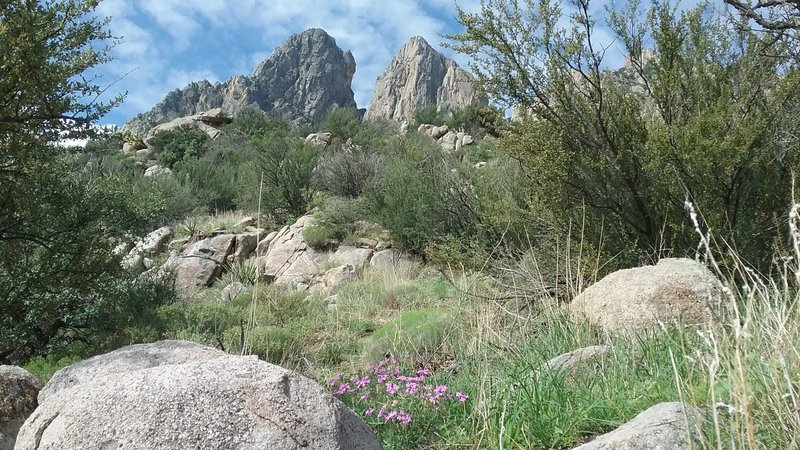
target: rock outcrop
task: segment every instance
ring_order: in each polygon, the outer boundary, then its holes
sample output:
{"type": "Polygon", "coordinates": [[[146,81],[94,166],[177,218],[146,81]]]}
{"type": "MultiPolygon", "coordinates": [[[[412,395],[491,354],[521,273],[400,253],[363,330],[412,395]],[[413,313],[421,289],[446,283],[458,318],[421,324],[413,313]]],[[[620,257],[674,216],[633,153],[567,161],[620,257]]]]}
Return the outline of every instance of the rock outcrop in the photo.
{"type": "Polygon", "coordinates": [[[151,110],[132,119],[124,128],[143,135],[157,125],[220,107],[226,115],[232,116],[244,107],[254,106],[268,113],[283,115],[297,122],[319,123],[326,112],[333,106],[356,108],[351,82],[357,66],[352,54],[339,48],[334,39],[321,29],[311,29],[290,37],[266,60],[259,64],[251,76],[238,75],[223,83],[212,83],[205,81],[193,82],[183,88],[172,91],[151,110]]]}
{"type": "Polygon", "coordinates": [[[37,406],[37,398],[43,383],[25,369],[14,366],[0,365],[0,450],[10,450],[14,449],[16,438],[20,428],[37,406]]]}
{"type": "Polygon", "coordinates": [[[234,356],[202,345],[180,341],[163,341],[152,344],[131,346],[72,365],[59,372],[41,393],[39,406],[21,428],[16,449],[129,448],[192,448],[225,449],[260,448],[291,449],[380,449],[380,443],[365,422],[316,383],[294,372],[251,357],[234,356]]]}
{"type": "Polygon", "coordinates": [[[377,81],[373,95],[365,115],[365,120],[385,119],[399,121],[413,121],[415,113],[426,107],[434,105],[441,107],[461,108],[477,101],[486,102],[474,89],[472,76],[457,65],[453,60],[449,59],[434,49],[420,36],[412,38],[403,46],[377,81]]]}
{"type": "Polygon", "coordinates": [[[210,139],[215,139],[224,133],[219,127],[232,122],[232,118],[226,115],[222,108],[215,108],[208,111],[201,112],[201,113],[174,119],[168,122],[159,124],[148,131],[143,141],[147,142],[158,133],[162,131],[174,130],[182,127],[195,128],[206,133],[210,139]]]}
{"type": "Polygon", "coordinates": [[[704,323],[712,319],[722,306],[723,287],[705,266],[687,258],[667,258],[660,261],[655,265],[617,271],[607,276],[588,288],[574,299],[569,307],[571,315],[577,320],[585,320],[607,331],[625,334],[631,334],[656,327],[660,324],[691,323],[704,323]]]}

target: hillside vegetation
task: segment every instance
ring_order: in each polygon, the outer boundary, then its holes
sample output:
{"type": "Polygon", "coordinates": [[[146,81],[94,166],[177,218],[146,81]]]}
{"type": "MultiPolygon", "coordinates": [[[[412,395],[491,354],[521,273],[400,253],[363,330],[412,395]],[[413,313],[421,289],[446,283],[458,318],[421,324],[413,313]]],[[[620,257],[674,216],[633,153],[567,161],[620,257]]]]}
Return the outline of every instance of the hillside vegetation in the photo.
{"type": "Polygon", "coordinates": [[[586,1],[559,8],[549,2],[486,0],[480,13],[457,12],[465,31],[449,38],[449,46],[470,56],[478,86],[496,106],[476,104],[460,110],[422,109],[407,133],[392,122],[362,121],[355,109],[333,108],[311,128],[251,108],[240,111],[215,140],[192,127],[163,131],[148,140],[153,156],[122,153],[124,144],[143,144],[143,137],[119,131],[99,132],[91,126],[121,99],[101,105],[85,100],[101,88],[78,75],[107,60],[105,22],[89,18],[95,2],[59,1],[47,5],[12,2],[0,6],[0,46],[20,51],[0,54],[0,363],[22,365],[44,380],[64,365],[129,344],[167,339],[191,340],[289,367],[327,386],[374,427],[386,448],[570,448],[614,428],[659,401],[681,401],[704,408],[696,445],[703,448],[795,448],[800,434],[800,312],[797,299],[800,268],[800,238],[793,186],[800,147],[800,84],[794,35],[752,30],[706,4],[680,13],[673,4],[654,2],[646,11],[634,1],[607,13],[605,21],[629,55],[625,68],[609,70],[593,38],[597,21],[586,1]],[[304,241],[318,249],[377,238],[414,255],[421,264],[389,274],[363,269],[334,296],[294,291],[267,282],[248,264],[232,264],[213,286],[180,297],[169,277],[142,277],[122,267],[119,246],[167,224],[189,240],[234,227],[244,216],[254,216],[262,230],[276,231],[308,213],[317,223],[304,229],[304,241]],[[698,258],[724,284],[726,311],[708,327],[666,327],[630,338],[572,321],[564,306],[595,281],[616,270],[655,262],[664,257],[698,258]],[[552,357],[593,345],[608,345],[610,352],[567,376],[542,369],[552,357]],[[442,125],[471,134],[477,143],[449,152],[417,126],[442,125]],[[369,382],[382,376],[417,384],[394,393],[369,382]],[[304,140],[312,131],[332,134],[323,151],[304,140]],[[58,145],[66,135],[92,138],[85,148],[58,145]],[[171,175],[144,176],[150,157],[171,175]],[[221,291],[236,282],[243,288],[233,299],[221,300],[221,291]],[[514,108],[515,118],[504,118],[505,108],[514,108]],[[416,389],[436,398],[426,402],[416,389]]]}

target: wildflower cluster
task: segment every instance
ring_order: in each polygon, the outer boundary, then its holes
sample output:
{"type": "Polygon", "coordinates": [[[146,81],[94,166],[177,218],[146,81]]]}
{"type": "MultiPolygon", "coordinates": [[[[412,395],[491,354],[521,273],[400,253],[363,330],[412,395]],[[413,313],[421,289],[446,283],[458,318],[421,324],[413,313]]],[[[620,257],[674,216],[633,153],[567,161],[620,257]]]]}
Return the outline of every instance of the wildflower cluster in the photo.
{"type": "Polygon", "coordinates": [[[426,381],[433,373],[427,369],[420,369],[411,374],[405,374],[400,370],[398,360],[384,359],[369,368],[369,373],[352,375],[348,380],[340,372],[328,382],[332,394],[340,398],[367,418],[380,423],[396,423],[408,426],[413,420],[412,413],[426,410],[438,412],[449,403],[465,403],[469,398],[467,394],[459,391],[452,392],[447,385],[432,384],[426,381]]]}

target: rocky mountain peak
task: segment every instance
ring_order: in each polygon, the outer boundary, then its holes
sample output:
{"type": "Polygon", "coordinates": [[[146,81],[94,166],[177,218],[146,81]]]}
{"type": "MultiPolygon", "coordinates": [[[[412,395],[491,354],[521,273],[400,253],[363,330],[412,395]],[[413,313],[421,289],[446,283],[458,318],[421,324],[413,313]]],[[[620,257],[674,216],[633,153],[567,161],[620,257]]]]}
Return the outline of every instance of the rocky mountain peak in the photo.
{"type": "Polygon", "coordinates": [[[334,38],[321,29],[311,29],[291,36],[264,61],[258,65],[251,76],[237,75],[222,83],[213,84],[205,80],[191,83],[185,87],[171,92],[151,110],[137,116],[124,127],[142,135],[157,125],[181,117],[193,115],[215,108],[220,108],[231,117],[244,107],[255,106],[268,113],[284,115],[296,122],[318,123],[331,106],[356,107],[351,84],[356,67],[352,53],[339,48],[334,38]]]}
{"type": "Polygon", "coordinates": [[[425,39],[415,35],[399,51],[377,80],[374,93],[366,112],[365,119],[384,119],[400,121],[411,121],[417,111],[432,105],[457,108],[466,106],[476,101],[482,100],[474,89],[472,76],[457,65],[455,61],[446,57],[429,45],[425,39]]]}

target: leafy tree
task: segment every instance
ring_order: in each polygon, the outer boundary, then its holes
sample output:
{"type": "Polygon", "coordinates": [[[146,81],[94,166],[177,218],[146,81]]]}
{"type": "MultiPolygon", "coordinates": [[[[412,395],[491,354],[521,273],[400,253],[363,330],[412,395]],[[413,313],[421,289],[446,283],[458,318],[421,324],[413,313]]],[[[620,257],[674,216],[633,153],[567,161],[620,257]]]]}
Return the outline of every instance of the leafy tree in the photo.
{"type": "Polygon", "coordinates": [[[522,162],[529,174],[532,202],[558,214],[561,227],[584,219],[589,225],[586,237],[595,245],[607,241],[615,253],[628,249],[630,257],[688,253],[694,249],[695,235],[683,209],[686,198],[701,211],[714,233],[762,263],[768,263],[775,235],[775,217],[788,206],[790,173],[796,166],[796,146],[789,148],[775,139],[788,107],[796,101],[800,78],[795,71],[782,72],[784,60],[764,53],[765,42],[749,30],[733,29],[706,4],[680,14],[669,3],[653,2],[645,14],[634,0],[619,12],[609,12],[605,18],[594,16],[587,0],[569,2],[485,0],[479,13],[457,12],[465,31],[452,37],[452,47],[474,58],[471,66],[481,88],[498,104],[522,111],[522,119],[510,126],[500,146],[522,162]],[[605,50],[596,43],[597,22],[605,21],[628,50],[629,67],[616,73],[605,68],[605,50]],[[645,42],[655,47],[651,59],[645,49],[645,42]]]}
{"type": "Polygon", "coordinates": [[[126,232],[140,232],[154,211],[145,204],[130,201],[129,193],[119,178],[96,171],[73,171],[74,157],[56,143],[64,137],[80,138],[91,135],[91,125],[121,99],[102,104],[95,101],[102,90],[95,79],[82,76],[86,70],[108,61],[107,44],[113,42],[105,29],[106,21],[94,18],[93,12],[98,2],[90,0],[13,0],[0,2],[0,363],[19,363],[32,356],[61,348],[76,340],[90,342],[111,314],[130,307],[123,296],[115,296],[108,287],[125,278],[111,250],[126,232]]]}

